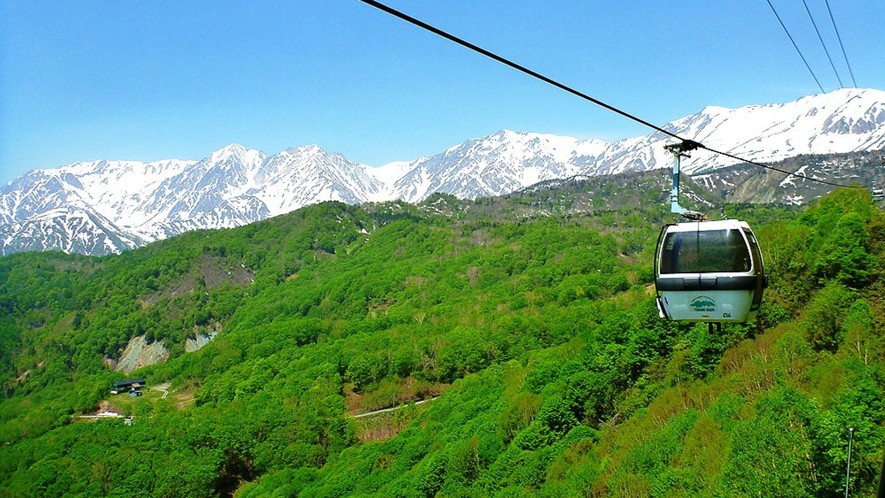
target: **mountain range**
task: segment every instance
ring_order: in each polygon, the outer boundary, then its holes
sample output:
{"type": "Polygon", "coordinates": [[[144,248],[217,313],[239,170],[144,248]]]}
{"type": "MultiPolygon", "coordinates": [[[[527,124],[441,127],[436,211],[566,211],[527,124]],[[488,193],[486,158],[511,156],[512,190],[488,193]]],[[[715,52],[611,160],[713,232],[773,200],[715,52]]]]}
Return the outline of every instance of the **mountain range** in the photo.
{"type": "MultiPolygon", "coordinates": [[[[469,140],[431,156],[374,167],[350,161],[341,154],[327,152],[315,144],[291,148],[272,155],[234,143],[198,160],[168,160],[151,162],[103,160],[70,164],[59,168],[34,170],[0,188],[0,254],[32,250],[51,250],[98,255],[123,251],[195,229],[235,227],[292,211],[306,205],[332,200],[353,204],[391,200],[418,202],[439,191],[465,199],[507,194],[540,182],[582,175],[598,176],[671,167],[672,157],[663,147],[675,140],[661,132],[614,142],[503,130],[488,136],[469,140]]],[[[808,96],[786,103],[729,108],[711,107],[664,125],[663,129],[742,159],[770,163],[808,155],[844,154],[885,149],[885,91],[869,89],[843,89],[831,93],[808,96]]],[[[703,178],[713,188],[724,187],[714,172],[741,162],[735,159],[697,150],[681,164],[683,172],[703,178]]],[[[849,167],[835,173],[835,178],[847,181],[858,177],[849,167]]],[[[797,199],[794,193],[767,201],[797,199]]],[[[791,186],[794,178],[784,178],[780,186],[791,186]]]]}

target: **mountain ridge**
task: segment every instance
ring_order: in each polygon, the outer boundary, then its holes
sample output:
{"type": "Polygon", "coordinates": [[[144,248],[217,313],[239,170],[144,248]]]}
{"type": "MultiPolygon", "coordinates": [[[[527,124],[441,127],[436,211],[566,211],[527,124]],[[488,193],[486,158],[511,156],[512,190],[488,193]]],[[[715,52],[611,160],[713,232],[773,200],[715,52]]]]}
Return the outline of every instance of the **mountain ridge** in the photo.
{"type": "MultiPolygon", "coordinates": [[[[235,143],[213,152],[199,161],[173,159],[148,163],[104,160],[74,163],[54,169],[35,170],[0,188],[0,255],[36,247],[69,251],[71,247],[94,247],[97,255],[116,252],[198,228],[230,228],[282,214],[310,204],[332,200],[353,204],[391,200],[418,202],[439,191],[464,199],[502,195],[545,181],[582,175],[598,176],[670,167],[672,158],[662,146],[674,140],[661,132],[612,142],[539,133],[502,130],[485,137],[469,139],[442,152],[409,161],[392,162],[377,168],[348,160],[343,154],[327,152],[317,145],[294,146],[272,155],[235,143]],[[103,218],[106,222],[68,226],[62,214],[70,220],[103,218]],[[74,233],[85,239],[76,244],[71,241],[74,233]],[[49,224],[53,212],[60,218],[49,224]]],[[[848,89],[801,98],[784,104],[753,105],[734,109],[712,106],[664,125],[664,130],[753,161],[779,161],[806,154],[826,154],[885,149],[885,91],[848,89]]],[[[706,175],[738,163],[735,159],[697,150],[681,164],[685,174],[706,175]]]]}

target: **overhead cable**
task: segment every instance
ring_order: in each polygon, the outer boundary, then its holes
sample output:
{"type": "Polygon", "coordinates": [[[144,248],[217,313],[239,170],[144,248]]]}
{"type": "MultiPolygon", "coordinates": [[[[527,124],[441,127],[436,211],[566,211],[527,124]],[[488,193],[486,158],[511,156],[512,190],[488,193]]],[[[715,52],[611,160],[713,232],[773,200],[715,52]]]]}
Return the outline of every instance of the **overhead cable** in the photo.
{"type": "Polygon", "coordinates": [[[768,4],[778,21],[790,40],[794,48],[802,60],[809,72],[821,91],[821,93],[826,93],[817,77],[814,73],[792,36],[780,17],[770,0],[766,0],[768,4]]]}
{"type": "Polygon", "coordinates": [[[764,168],[765,169],[775,171],[790,176],[836,187],[849,188],[865,188],[855,185],[849,185],[841,184],[820,179],[797,173],[791,172],[768,165],[743,158],[724,151],[717,150],[706,146],[702,144],[699,144],[700,148],[704,149],[712,153],[723,156],[752,165],[764,168]]]}
{"type": "Polygon", "coordinates": [[[664,134],[682,140],[675,134],[640,118],[547,77],[537,72],[516,63],[451,34],[374,0],[359,0],[365,3],[394,16],[483,55],[494,60],[579,97],[664,134]]]}
{"type": "Polygon", "coordinates": [[[835,32],[847,67],[852,80],[853,87],[857,88],[856,81],[850,64],[846,53],[844,47],[840,34],[833,16],[828,0],[825,0],[825,2],[833,28],[835,32]]]}
{"type": "Polygon", "coordinates": [[[854,186],[839,184],[776,168],[762,163],[751,161],[729,153],[710,148],[699,143],[681,137],[675,133],[572,88],[568,86],[460,38],[395,9],[374,0],[358,0],[366,4],[455,43],[517,70],[613,112],[677,140],[681,143],[689,143],[695,148],[701,148],[709,151],[738,161],[799,178],[826,184],[837,187],[858,188],[854,186]]]}
{"type": "Polygon", "coordinates": [[[828,50],[819,30],[812,14],[809,8],[806,0],[802,0],[803,4],[816,33],[824,51],[832,69],[839,83],[840,88],[844,88],[841,78],[838,73],[828,50]]]}

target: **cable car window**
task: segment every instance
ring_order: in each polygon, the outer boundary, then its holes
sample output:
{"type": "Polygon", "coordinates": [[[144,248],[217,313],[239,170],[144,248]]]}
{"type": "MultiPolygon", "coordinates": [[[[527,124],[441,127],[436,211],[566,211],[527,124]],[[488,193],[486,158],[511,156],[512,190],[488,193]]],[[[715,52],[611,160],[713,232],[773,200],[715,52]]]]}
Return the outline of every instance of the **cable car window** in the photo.
{"type": "Polygon", "coordinates": [[[662,248],[660,270],[661,274],[674,273],[746,272],[751,270],[750,255],[747,245],[740,231],[735,229],[724,229],[722,230],[703,230],[688,232],[672,232],[666,235],[662,248]]]}
{"type": "Polygon", "coordinates": [[[762,266],[762,258],[758,243],[752,231],[744,228],[744,233],[748,240],[750,244],[752,255],[752,259],[758,263],[754,269],[754,271],[757,275],[763,273],[762,266]]]}

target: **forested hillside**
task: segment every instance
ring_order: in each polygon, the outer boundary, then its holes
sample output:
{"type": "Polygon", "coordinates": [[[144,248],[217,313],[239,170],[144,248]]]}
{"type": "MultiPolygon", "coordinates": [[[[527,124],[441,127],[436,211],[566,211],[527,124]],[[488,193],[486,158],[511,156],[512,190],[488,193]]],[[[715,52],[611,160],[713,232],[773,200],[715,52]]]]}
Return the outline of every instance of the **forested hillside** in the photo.
{"type": "Polygon", "coordinates": [[[780,207],[726,206],[725,214],[753,222],[771,278],[758,321],[710,334],[705,326],[659,320],[651,291],[653,242],[661,225],[673,219],[656,205],[661,189],[624,189],[613,204],[604,204],[605,186],[589,183],[468,202],[438,195],[419,205],[388,203],[356,207],[330,202],[237,229],[193,232],[116,256],[91,258],[49,253],[24,253],[0,258],[0,380],[0,496],[844,496],[849,428],[853,428],[850,486],[853,497],[874,493],[885,449],[885,355],[882,269],[885,262],[885,215],[863,190],[840,190],[821,199],[803,212],[780,207]],[[140,336],[169,348],[169,360],[133,372],[150,386],[169,385],[139,397],[111,396],[111,383],[126,376],[108,368],[131,338],[140,336]],[[185,352],[185,339],[212,332],[217,338],[196,352],[185,352]],[[107,405],[132,419],[82,420],[107,405]]]}

